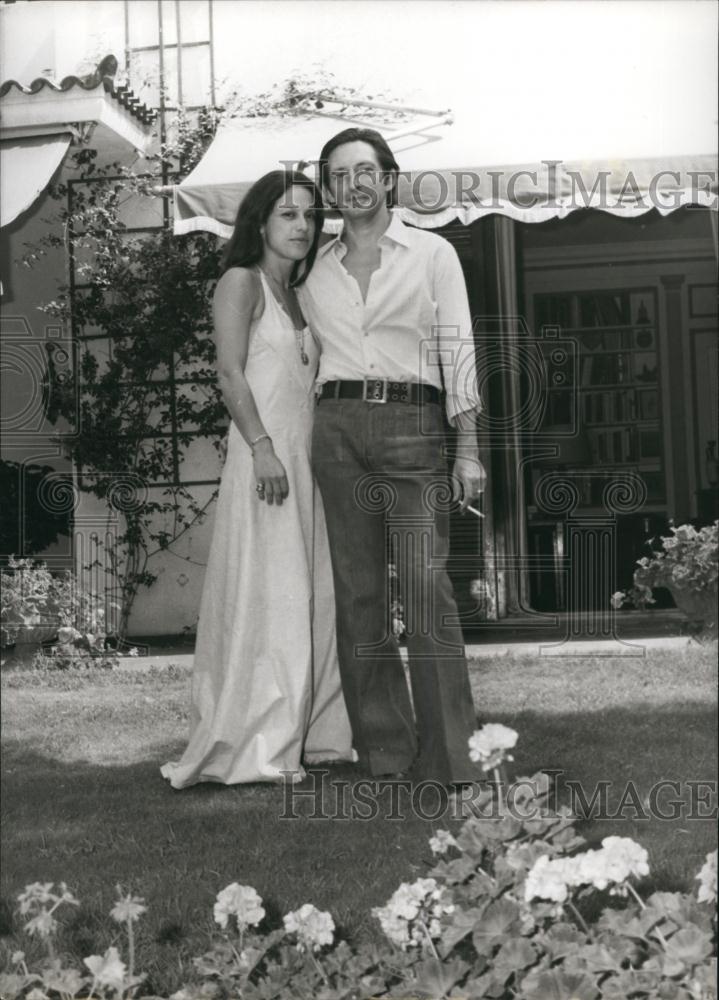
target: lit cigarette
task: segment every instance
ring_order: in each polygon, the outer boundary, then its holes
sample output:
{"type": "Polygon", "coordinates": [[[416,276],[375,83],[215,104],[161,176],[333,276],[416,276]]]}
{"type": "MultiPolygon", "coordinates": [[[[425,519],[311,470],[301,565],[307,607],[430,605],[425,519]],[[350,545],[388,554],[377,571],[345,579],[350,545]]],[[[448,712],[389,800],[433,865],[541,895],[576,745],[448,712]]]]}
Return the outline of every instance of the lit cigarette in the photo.
{"type": "Polygon", "coordinates": [[[481,512],[477,509],[471,505],[467,505],[465,510],[470,512],[476,516],[480,518],[484,518],[485,514],[481,512]]]}

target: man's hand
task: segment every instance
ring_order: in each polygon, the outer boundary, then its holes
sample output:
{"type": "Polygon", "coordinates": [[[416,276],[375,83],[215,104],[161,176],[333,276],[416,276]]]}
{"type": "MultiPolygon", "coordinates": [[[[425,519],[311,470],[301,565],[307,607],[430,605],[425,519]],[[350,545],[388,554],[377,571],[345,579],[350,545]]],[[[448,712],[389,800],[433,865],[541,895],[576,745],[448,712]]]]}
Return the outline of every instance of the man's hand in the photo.
{"type": "Polygon", "coordinates": [[[452,491],[453,499],[460,503],[460,508],[462,512],[484,492],[486,485],[486,473],[482,463],[477,457],[467,457],[460,455],[455,459],[452,471],[452,491]]]}

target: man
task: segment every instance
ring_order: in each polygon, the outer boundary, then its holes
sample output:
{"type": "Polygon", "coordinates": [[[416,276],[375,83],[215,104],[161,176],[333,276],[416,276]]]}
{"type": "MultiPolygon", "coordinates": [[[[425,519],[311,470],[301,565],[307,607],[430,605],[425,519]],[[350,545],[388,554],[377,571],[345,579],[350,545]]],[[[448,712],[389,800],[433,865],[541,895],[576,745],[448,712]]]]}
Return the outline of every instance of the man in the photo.
{"type": "Polygon", "coordinates": [[[448,493],[444,435],[440,399],[444,382],[447,416],[457,430],[457,452],[453,469],[453,496],[464,508],[483,491],[486,476],[477,456],[475,417],[479,409],[468,302],[462,271],[453,247],[434,233],[408,228],[393,211],[399,167],[384,139],[374,130],[349,128],[328,141],[320,156],[321,180],[328,200],[343,214],[343,233],[322,247],[300,296],[306,317],[320,341],[319,397],[313,439],[313,464],[325,506],[336,590],[338,650],[342,682],[360,766],[374,776],[410,773],[419,780],[431,779],[450,784],[478,779],[479,773],[469,760],[467,740],[475,727],[475,716],[455,601],[446,569],[448,546],[448,493]],[[412,693],[411,703],[398,645],[388,622],[388,553],[392,544],[404,607],[412,693]]]}

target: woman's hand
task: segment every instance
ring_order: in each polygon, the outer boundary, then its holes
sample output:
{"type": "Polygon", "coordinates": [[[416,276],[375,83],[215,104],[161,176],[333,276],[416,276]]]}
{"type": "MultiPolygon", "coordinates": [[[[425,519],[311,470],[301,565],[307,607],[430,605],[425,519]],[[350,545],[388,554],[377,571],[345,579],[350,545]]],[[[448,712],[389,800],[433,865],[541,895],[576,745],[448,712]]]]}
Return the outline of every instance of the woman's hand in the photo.
{"type": "Polygon", "coordinates": [[[285,468],[275,453],[271,440],[264,439],[254,446],[253,459],[256,486],[262,486],[263,490],[257,490],[258,499],[266,501],[269,505],[276,504],[280,506],[289,493],[289,488],[285,468]]]}

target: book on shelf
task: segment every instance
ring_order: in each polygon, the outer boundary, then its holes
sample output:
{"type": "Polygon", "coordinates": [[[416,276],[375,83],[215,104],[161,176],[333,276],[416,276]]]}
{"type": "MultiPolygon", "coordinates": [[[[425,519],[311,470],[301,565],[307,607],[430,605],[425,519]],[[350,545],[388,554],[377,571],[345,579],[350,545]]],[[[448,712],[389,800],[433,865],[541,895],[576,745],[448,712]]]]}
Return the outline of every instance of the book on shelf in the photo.
{"type": "Polygon", "coordinates": [[[641,389],[637,391],[639,407],[639,420],[654,420],[658,419],[658,391],[655,389],[641,389]]]}
{"type": "Polygon", "coordinates": [[[591,430],[587,432],[592,457],[595,465],[624,465],[637,460],[637,447],[635,430],[631,427],[615,427],[611,428],[591,430]]]}

